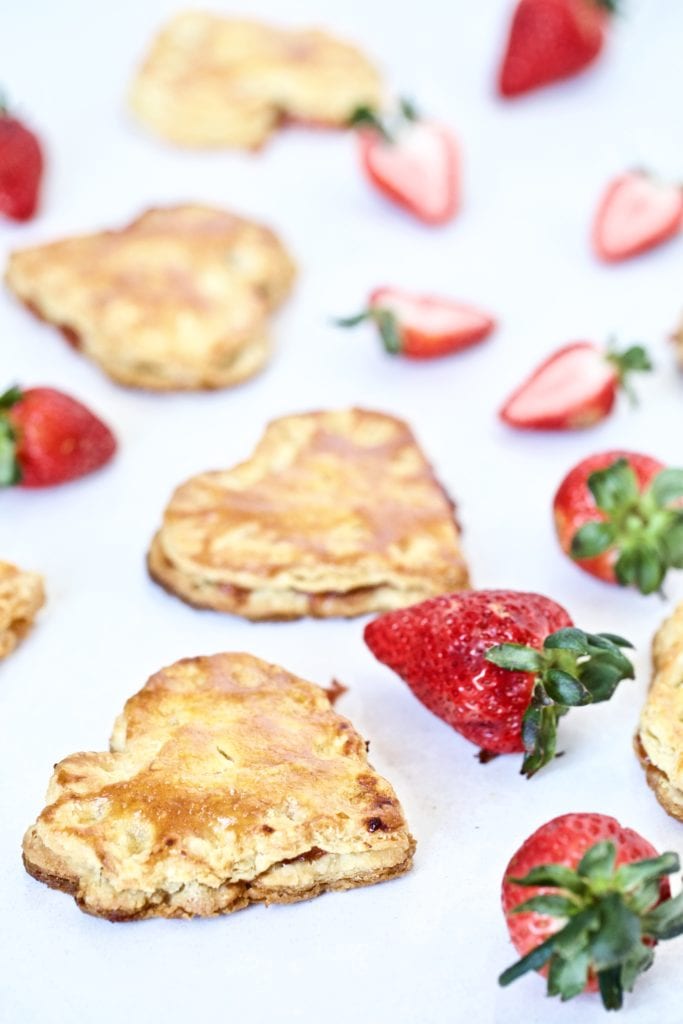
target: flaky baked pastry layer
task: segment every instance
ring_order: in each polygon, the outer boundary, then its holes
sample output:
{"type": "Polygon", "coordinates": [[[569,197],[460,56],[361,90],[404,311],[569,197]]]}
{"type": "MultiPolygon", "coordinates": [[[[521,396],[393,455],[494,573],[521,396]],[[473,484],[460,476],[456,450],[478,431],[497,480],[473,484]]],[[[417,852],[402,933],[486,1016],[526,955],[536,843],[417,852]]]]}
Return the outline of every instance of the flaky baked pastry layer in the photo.
{"type": "Polygon", "coordinates": [[[351,616],[406,606],[433,595],[467,587],[468,577],[452,506],[406,424],[389,415],[358,409],[292,415],[271,422],[251,457],[231,470],[202,473],[178,487],[165,511],[162,526],[153,540],[147,561],[153,579],[192,605],[238,614],[250,619],[289,619],[304,616],[351,616]]]}
{"type": "Polygon", "coordinates": [[[377,107],[382,100],[378,73],[358,49],[319,30],[287,31],[249,20],[229,18],[202,12],[185,12],[174,17],[159,33],[133,83],[130,99],[132,110],[146,126],[169,141],[188,146],[226,146],[250,148],[261,146],[284,119],[343,127],[359,106],[377,107]]]}
{"type": "Polygon", "coordinates": [[[221,654],[179,661],[155,674],[127,704],[115,724],[109,753],[77,753],[57,764],[49,787],[46,806],[23,840],[24,863],[29,873],[51,886],[73,894],[81,910],[116,921],[150,917],[191,917],[233,912],[253,903],[295,902],[328,891],[367,885],[402,874],[411,867],[414,844],[393,788],[368,765],[365,743],[348,720],[335,713],[325,690],[248,654],[221,654]]]}
{"type": "Polygon", "coordinates": [[[683,821],[683,602],[655,633],[653,644],[653,677],[635,739],[636,752],[646,773],[648,783],[661,804],[670,815],[683,821]]]}
{"type": "Polygon", "coordinates": [[[0,659],[7,657],[30,630],[36,615],[45,602],[45,596],[42,578],[38,573],[23,571],[11,563],[0,561],[0,659]]]}
{"type": "Polygon", "coordinates": [[[269,229],[219,209],[195,204],[149,210],[125,228],[76,237],[18,251],[10,256],[5,278],[9,287],[32,312],[62,330],[69,342],[98,364],[113,380],[128,386],[159,390],[219,388],[239,383],[258,372],[269,358],[268,316],[287,297],[295,276],[294,264],[281,242],[269,229]]]}

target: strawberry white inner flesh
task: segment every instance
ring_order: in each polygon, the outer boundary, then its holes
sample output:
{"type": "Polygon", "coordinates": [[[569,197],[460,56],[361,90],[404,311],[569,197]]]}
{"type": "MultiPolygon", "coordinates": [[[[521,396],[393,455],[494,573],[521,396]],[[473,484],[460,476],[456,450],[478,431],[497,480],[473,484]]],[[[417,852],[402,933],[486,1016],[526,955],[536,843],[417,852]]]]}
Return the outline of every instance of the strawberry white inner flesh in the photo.
{"type": "Polygon", "coordinates": [[[614,370],[599,351],[587,345],[570,349],[537,371],[515,397],[507,404],[506,413],[517,421],[530,421],[578,410],[600,395],[614,380],[614,370]]]}
{"type": "Polygon", "coordinates": [[[642,175],[626,175],[613,192],[602,213],[600,228],[600,237],[603,249],[608,253],[618,254],[641,246],[651,238],[656,238],[683,218],[683,191],[677,186],[658,183],[642,175]]]}
{"type": "Polygon", "coordinates": [[[408,201],[417,205],[428,215],[438,216],[454,202],[454,193],[457,188],[456,173],[456,144],[446,129],[432,123],[420,121],[409,125],[401,131],[399,139],[391,144],[378,141],[368,154],[368,160],[377,176],[408,201]]]}
{"type": "Polygon", "coordinates": [[[415,329],[426,335],[439,336],[462,335],[486,330],[492,326],[492,319],[484,313],[462,304],[425,296],[410,297],[389,289],[378,290],[373,296],[371,303],[373,308],[387,309],[392,312],[401,325],[415,329]]]}

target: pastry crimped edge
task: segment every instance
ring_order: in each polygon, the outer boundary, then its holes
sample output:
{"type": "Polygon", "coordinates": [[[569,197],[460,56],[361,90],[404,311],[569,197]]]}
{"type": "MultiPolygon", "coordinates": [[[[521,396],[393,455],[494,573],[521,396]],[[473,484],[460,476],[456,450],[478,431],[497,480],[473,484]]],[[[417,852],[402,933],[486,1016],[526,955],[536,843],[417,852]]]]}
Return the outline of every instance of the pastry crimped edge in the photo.
{"type": "Polygon", "coordinates": [[[669,815],[683,822],[683,723],[680,716],[683,712],[683,602],[659,628],[653,640],[653,676],[634,742],[635,752],[646,774],[647,781],[659,802],[669,815]]]}

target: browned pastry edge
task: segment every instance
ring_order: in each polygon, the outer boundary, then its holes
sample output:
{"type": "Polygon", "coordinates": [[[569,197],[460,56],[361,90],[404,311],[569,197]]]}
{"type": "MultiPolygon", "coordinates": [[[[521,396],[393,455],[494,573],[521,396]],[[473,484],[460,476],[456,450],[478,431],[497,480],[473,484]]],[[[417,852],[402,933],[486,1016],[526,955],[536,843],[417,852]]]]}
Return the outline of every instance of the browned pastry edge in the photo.
{"type": "MultiPolygon", "coordinates": [[[[317,884],[304,891],[285,888],[260,890],[257,878],[249,882],[228,883],[227,890],[236,890],[230,896],[227,904],[217,900],[215,909],[207,914],[203,912],[200,916],[218,916],[244,909],[251,903],[276,904],[286,904],[304,901],[330,891],[342,891],[371,885],[397,877],[407,872],[412,865],[415,843],[411,836],[410,846],[403,861],[388,868],[365,874],[360,880],[346,879],[334,882],[317,884]]],[[[92,916],[101,917],[113,922],[125,922],[145,919],[150,917],[189,918],[196,916],[176,907],[169,912],[164,912],[164,903],[169,904],[170,894],[165,892],[161,898],[154,898],[156,894],[151,894],[147,905],[137,912],[130,914],[122,912],[105,913],[95,910],[79,897],[78,886],[74,879],[50,873],[32,864],[24,852],[23,857],[24,866],[29,875],[48,886],[73,896],[79,908],[92,916]]],[[[219,887],[214,893],[218,896],[223,887],[219,887]]]]}
{"type": "MultiPolygon", "coordinates": [[[[200,391],[211,392],[225,389],[226,385],[221,381],[212,382],[200,381],[195,383],[177,384],[154,387],[150,385],[138,384],[131,380],[129,375],[123,374],[118,374],[110,368],[104,371],[99,363],[86,356],[89,362],[98,368],[117,384],[135,391],[145,391],[151,394],[156,394],[160,391],[200,391]]],[[[24,300],[13,292],[15,299],[37,320],[57,330],[72,349],[81,354],[82,350],[81,335],[70,325],[66,323],[55,323],[41,313],[35,304],[28,300],[24,300]]],[[[235,380],[231,386],[238,386],[251,380],[260,370],[260,369],[235,380]]]]}
{"type": "Polygon", "coordinates": [[[652,763],[645,750],[639,732],[635,734],[633,744],[635,752],[646,775],[647,783],[654,793],[658,801],[668,814],[678,820],[683,821],[683,793],[674,786],[667,775],[659,768],[652,763]]]}
{"type": "MultiPolygon", "coordinates": [[[[152,541],[146,559],[149,576],[168,593],[198,609],[225,612],[242,616],[253,621],[292,621],[306,616],[314,618],[354,617],[390,609],[381,608],[373,597],[388,587],[385,585],[374,585],[355,588],[345,592],[332,591],[312,593],[296,591],[297,598],[307,598],[306,608],[289,614],[283,613],[253,615],[248,610],[248,604],[252,590],[230,585],[223,602],[217,600],[213,591],[213,601],[208,597],[204,602],[183,573],[175,569],[163,552],[157,531],[152,541]]],[[[433,594],[415,592],[407,603],[416,603],[433,594]]],[[[463,589],[470,585],[467,577],[463,583],[463,589]]]]}

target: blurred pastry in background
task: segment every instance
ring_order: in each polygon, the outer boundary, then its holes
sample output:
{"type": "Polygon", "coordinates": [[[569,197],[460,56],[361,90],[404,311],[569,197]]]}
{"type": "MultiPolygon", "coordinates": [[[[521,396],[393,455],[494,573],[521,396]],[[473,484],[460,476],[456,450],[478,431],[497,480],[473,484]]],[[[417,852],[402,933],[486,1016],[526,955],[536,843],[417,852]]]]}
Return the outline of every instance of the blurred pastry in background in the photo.
{"type": "Polygon", "coordinates": [[[130,101],[134,113],[148,128],[171,142],[187,146],[257,148],[286,120],[323,126],[344,127],[358,106],[376,106],[382,101],[379,73],[356,47],[316,29],[293,31],[276,28],[258,22],[199,12],[184,12],[173,18],[158,34],[132,85],[130,101]]]}
{"type": "Polygon", "coordinates": [[[74,347],[97,363],[114,381],[128,386],[156,390],[213,389],[236,384],[260,372],[270,356],[269,317],[289,294],[295,275],[295,264],[273,231],[221,209],[200,205],[184,205],[149,210],[124,228],[75,237],[14,252],[9,259],[5,281],[17,297],[40,318],[58,327],[74,347]]]}
{"type": "Polygon", "coordinates": [[[31,629],[35,617],[45,601],[45,596],[42,578],[38,573],[23,571],[11,563],[0,561],[0,659],[7,657],[31,629]]]}
{"type": "Polygon", "coordinates": [[[158,583],[190,604],[260,620],[354,616],[408,606],[427,597],[468,587],[468,575],[453,506],[406,424],[390,415],[359,409],[290,415],[271,422],[249,460],[229,470],[201,473],[180,486],[172,497],[148,555],[149,572],[158,583]]]}

